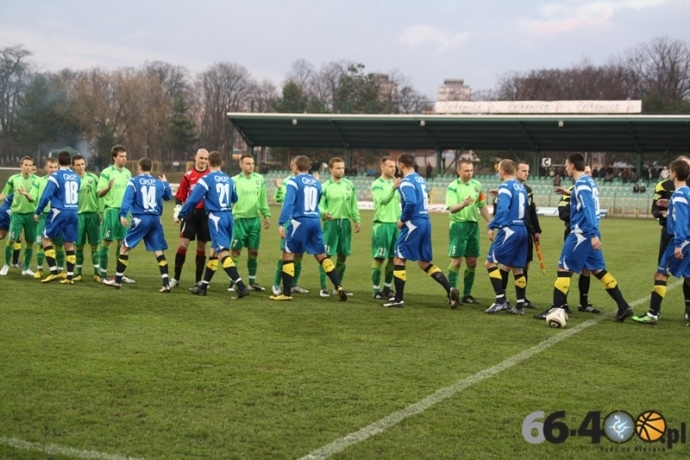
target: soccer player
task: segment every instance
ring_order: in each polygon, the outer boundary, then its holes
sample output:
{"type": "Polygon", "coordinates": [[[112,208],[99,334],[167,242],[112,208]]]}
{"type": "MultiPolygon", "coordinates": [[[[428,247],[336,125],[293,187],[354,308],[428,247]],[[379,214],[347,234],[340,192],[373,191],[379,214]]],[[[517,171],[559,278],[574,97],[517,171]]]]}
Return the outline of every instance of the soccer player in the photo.
{"type": "Polygon", "coordinates": [[[97,187],[99,179],[95,174],[86,171],[86,161],[84,157],[80,155],[75,155],[72,159],[72,168],[79,175],[81,182],[79,193],[78,220],[78,235],[76,243],[76,274],[73,281],[81,281],[84,258],[84,248],[87,242],[90,246],[91,250],[91,256],[94,273],[94,279],[99,278],[99,269],[98,248],[100,241],[100,230],[99,201],[97,187]]]}
{"type": "MultiPolygon", "coordinates": [[[[264,229],[268,229],[270,225],[270,211],[267,199],[265,182],[263,176],[254,172],[255,163],[253,157],[248,154],[243,154],[238,162],[242,171],[233,178],[238,199],[232,210],[234,221],[231,248],[231,256],[236,266],[243,247],[247,248],[248,253],[247,260],[249,289],[256,291],[266,291],[263,287],[256,283],[256,277],[258,266],[258,256],[261,237],[262,219],[264,229]]],[[[233,290],[232,283],[228,290],[233,290]]]]}
{"type": "Polygon", "coordinates": [[[432,258],[431,227],[428,210],[428,195],[425,180],[414,171],[415,160],[411,154],[403,153],[398,158],[398,166],[403,176],[398,188],[402,209],[401,215],[396,224],[400,231],[396,243],[394,262],[394,275],[395,297],[381,306],[404,308],[404,291],[406,280],[406,274],[405,265],[407,260],[417,261],[419,266],[446,290],[451,308],[456,309],[460,304],[460,298],[459,291],[451,285],[441,270],[431,262],[432,258]]]}
{"type": "MultiPolygon", "coordinates": [[[[326,253],[329,258],[336,255],[337,259],[335,269],[338,275],[338,279],[342,282],[346,268],[346,258],[351,254],[352,234],[351,219],[354,223],[355,233],[359,233],[361,226],[361,219],[358,207],[354,184],[349,180],[344,178],[345,165],[344,160],[338,157],[333,157],[329,162],[329,170],[332,177],[322,185],[322,192],[319,207],[323,224],[323,235],[326,253]]],[[[330,296],[326,284],[326,275],[321,265],[319,270],[320,278],[320,297],[326,297],[330,296]]],[[[352,295],[351,292],[346,291],[346,295],[352,295]]]]}
{"type": "Polygon", "coordinates": [[[451,259],[448,277],[451,286],[457,287],[459,273],[463,256],[467,262],[463,278],[464,282],[462,303],[477,304],[477,300],[470,294],[473,286],[477,261],[480,251],[479,223],[479,215],[481,215],[487,223],[491,222],[491,217],[486,206],[486,202],[481,183],[473,178],[473,163],[468,160],[460,160],[457,169],[458,179],[449,184],[446,194],[446,207],[450,213],[449,240],[449,255],[451,259]]]}
{"type": "Polygon", "coordinates": [[[525,307],[526,278],[523,272],[527,259],[528,230],[525,224],[525,217],[527,209],[527,192],[523,184],[515,178],[516,169],[513,160],[502,160],[499,164],[498,169],[499,177],[503,182],[498,189],[496,217],[489,223],[488,237],[492,242],[485,264],[496,296],[495,301],[485,312],[489,314],[493,314],[503,310],[513,314],[523,315],[525,307]],[[507,273],[512,271],[514,275],[517,301],[515,306],[509,307],[506,300],[503,279],[500,271],[507,273]],[[503,266],[499,269],[498,264],[503,266]],[[494,234],[495,229],[499,231],[494,234]]]}
{"type": "Polygon", "coordinates": [[[285,239],[282,271],[283,291],[279,294],[268,297],[276,301],[292,301],[292,285],[294,274],[294,255],[306,252],[314,255],[317,261],[333,284],[341,301],[347,301],[347,294],[341,285],[333,263],[326,255],[321,226],[319,204],[321,197],[321,183],[308,173],[311,163],[310,159],[305,156],[299,156],[294,159],[292,166],[295,176],[286,181],[286,192],[279,220],[279,232],[281,237],[285,239]]]}
{"type": "MultiPolygon", "coordinates": [[[[666,224],[668,213],[669,200],[675,188],[672,180],[669,178],[659,182],[656,186],[652,204],[652,214],[658,221],[661,226],[660,244],[659,248],[658,259],[659,263],[672,237],[667,231],[666,224]]],[[[684,283],[683,288],[683,292],[686,308],[690,307],[690,285],[684,283]]],[[[690,163],[690,158],[681,154],[676,160],[682,160],[690,163]]],[[[690,179],[685,183],[690,186],[690,179]]]]}
{"type": "MultiPolygon", "coordinates": [[[[533,190],[525,183],[529,176],[529,164],[525,161],[517,161],[515,168],[515,179],[524,186],[527,194],[527,207],[524,222],[528,231],[527,252],[527,257],[525,265],[522,271],[524,275],[526,284],[528,281],[528,271],[530,262],[533,260],[534,244],[540,242],[540,238],[542,231],[539,222],[536,205],[534,202],[533,190]]],[[[506,291],[510,272],[505,266],[499,270],[502,278],[503,291],[506,291]]],[[[536,308],[525,296],[524,308],[536,308]]],[[[493,189],[489,191],[490,195],[497,197],[498,189],[493,189]]],[[[494,217],[498,207],[494,206],[494,217]]]]}
{"type": "Polygon", "coordinates": [[[400,199],[396,191],[400,184],[400,179],[395,179],[396,161],[389,157],[385,157],[380,160],[381,176],[372,183],[371,190],[374,206],[374,215],[372,231],[372,256],[374,260],[372,266],[372,279],[374,299],[383,300],[393,298],[395,293],[391,288],[393,280],[395,247],[399,231],[396,224],[400,216],[400,199]],[[381,290],[381,269],[387,258],[383,290],[381,290]]]}
{"type": "Polygon", "coordinates": [[[10,222],[12,213],[11,207],[13,200],[13,194],[6,197],[3,203],[0,207],[0,240],[3,240],[7,235],[9,231],[10,222]]]}
{"type": "MultiPolygon", "coordinates": [[[[36,244],[38,245],[37,254],[37,270],[34,276],[37,279],[42,279],[44,274],[43,268],[43,264],[45,256],[42,240],[43,231],[49,216],[51,205],[47,204],[36,225],[36,244]]],[[[42,197],[51,175],[59,169],[58,159],[55,157],[47,157],[44,166],[45,175],[37,179],[31,192],[34,202],[38,203],[42,197]]],[[[61,235],[57,235],[51,240],[56,254],[57,271],[61,274],[64,280],[67,276],[63,271],[63,267],[65,255],[64,248],[64,243],[61,235]]]]}
{"type": "MultiPolygon", "coordinates": [[[[292,293],[309,293],[309,291],[298,284],[301,273],[303,256],[303,253],[293,254],[294,275],[293,280],[292,293]]],[[[285,238],[281,237],[280,247],[281,255],[276,265],[272,290],[273,295],[277,296],[281,294],[282,290],[280,285],[282,278],[282,253],[284,249],[285,238]]],[[[274,195],[274,201],[277,203],[283,203],[286,191],[286,184],[289,179],[296,175],[292,173],[283,180],[277,178],[273,181],[276,188],[274,195]]],[[[295,156],[290,163],[291,169],[293,169],[294,160],[295,156]]],[[[289,232],[290,223],[288,221],[286,233],[289,232]]]]}
{"type": "MultiPolygon", "coordinates": [[[[668,213],[666,221],[666,228],[671,235],[671,239],[664,253],[654,278],[654,288],[651,295],[649,311],[644,315],[631,317],[634,322],[653,325],[657,324],[660,317],[661,304],[665,296],[667,281],[671,275],[684,278],[684,285],[690,285],[690,189],[686,182],[690,174],[690,166],[686,161],[676,160],[670,164],[670,178],[673,182],[674,190],[668,204],[668,213]]],[[[690,308],[686,304],[685,315],[685,320],[690,322],[690,308]]]]}
{"type": "Polygon", "coordinates": [[[129,226],[127,216],[131,213],[131,225],[123,238],[116,267],[116,276],[111,279],[104,279],[103,284],[119,289],[124,279],[124,273],[128,264],[129,254],[143,239],[147,251],[154,252],[162,279],[162,286],[158,292],[165,293],[170,293],[168,270],[168,263],[163,252],[168,248],[160,218],[163,212],[163,200],[168,201],[172,199],[172,192],[164,174],[158,178],[151,176],[152,161],[146,157],[139,160],[138,165],[138,175],[128,181],[118,212],[121,225],[125,228],[129,226]]]}
{"type": "Polygon", "coordinates": [[[600,280],[606,291],[617,304],[618,310],[615,321],[620,322],[633,315],[633,310],[624,299],[615,279],[605,268],[599,229],[599,209],[598,192],[594,181],[584,173],[585,167],[584,155],[576,152],[569,155],[566,161],[566,173],[576,181],[571,196],[571,231],[564,244],[558,264],[558,276],[554,285],[553,308],[561,308],[566,304],[572,273],[579,273],[584,267],[600,280]]]}
{"type": "Polygon", "coordinates": [[[232,206],[238,200],[233,180],[221,171],[222,159],[220,152],[214,151],[209,154],[209,173],[198,180],[196,186],[180,211],[176,222],[189,216],[200,201],[204,200],[206,212],[208,213],[208,227],[210,232],[211,248],[207,265],[202,282],[188,290],[194,295],[206,296],[209,284],[218,268],[219,262],[226,273],[234,282],[237,289],[237,299],[247,296],[250,292],[241,279],[236,266],[229,253],[230,242],[233,232],[233,223],[232,206]]]}
{"type": "Polygon", "coordinates": [[[59,237],[64,241],[66,270],[66,277],[59,282],[63,284],[73,284],[73,279],[76,260],[74,243],[77,239],[78,229],[78,203],[80,183],[80,177],[70,169],[71,160],[69,151],[62,150],[57,155],[59,170],[51,174],[41,196],[34,214],[34,221],[38,223],[43,212],[50,201],[51,208],[42,235],[42,244],[46,261],[50,270],[49,275],[40,282],[47,283],[60,278],[56,257],[56,253],[53,243],[59,237]]]}
{"type": "MultiPolygon", "coordinates": [[[[591,274],[587,269],[583,268],[578,279],[578,288],[580,295],[580,303],[577,311],[598,314],[602,312],[593,306],[589,301],[588,297],[590,286],[591,274]]],[[[571,186],[567,189],[560,187],[556,188],[556,193],[560,193],[562,197],[558,204],[559,219],[565,222],[564,242],[570,232],[570,203],[572,190],[574,186],[571,186]]],[[[534,318],[544,320],[550,309],[550,308],[533,316],[534,318]]],[[[587,176],[592,177],[592,172],[590,166],[586,165],[584,171],[587,176]]],[[[573,312],[568,306],[566,297],[566,303],[563,308],[569,316],[573,312]]]]}
{"type": "MultiPolygon", "coordinates": [[[[208,220],[202,199],[182,223],[177,251],[175,258],[175,266],[173,279],[169,282],[171,287],[179,286],[183,267],[190,242],[196,239],[195,278],[195,284],[200,283],[202,278],[206,261],[206,245],[210,238],[208,226],[208,220]]],[[[172,218],[176,219],[183,205],[195,187],[199,179],[209,173],[208,165],[209,153],[206,149],[198,149],[194,158],[194,167],[184,174],[175,197],[176,204],[172,218]]]]}
{"type": "Polygon", "coordinates": [[[12,214],[9,227],[8,240],[5,252],[5,264],[0,270],[0,276],[7,275],[13,254],[15,242],[19,241],[19,238],[23,230],[26,246],[24,252],[24,259],[22,275],[27,276],[34,276],[29,267],[33,253],[33,245],[36,238],[36,227],[33,216],[37,204],[31,194],[32,190],[37,179],[32,173],[33,167],[33,158],[26,156],[20,160],[21,172],[10,177],[0,195],[1,200],[14,193],[11,208],[12,214]]]}
{"type": "MultiPolygon", "coordinates": [[[[125,148],[119,144],[112,147],[111,152],[111,157],[113,164],[102,171],[97,186],[98,197],[102,200],[103,212],[101,230],[101,245],[99,249],[100,271],[100,278],[94,278],[97,282],[107,279],[107,272],[109,256],[109,248],[112,241],[116,241],[120,245],[127,231],[127,227],[123,225],[119,216],[123,197],[132,176],[130,171],[125,167],[127,160],[127,153],[125,148]]],[[[134,283],[132,279],[123,276],[122,281],[126,283],[134,283]]]]}

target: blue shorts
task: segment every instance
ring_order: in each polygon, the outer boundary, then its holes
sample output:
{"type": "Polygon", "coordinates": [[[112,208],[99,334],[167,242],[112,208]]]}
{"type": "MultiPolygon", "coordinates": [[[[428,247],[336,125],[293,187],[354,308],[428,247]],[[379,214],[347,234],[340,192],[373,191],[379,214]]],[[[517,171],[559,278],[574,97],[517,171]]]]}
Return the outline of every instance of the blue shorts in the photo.
{"type": "Polygon", "coordinates": [[[11,215],[6,213],[0,213],[0,229],[5,230],[9,230],[11,215]]]}
{"type": "Polygon", "coordinates": [[[301,220],[291,220],[290,224],[286,226],[286,236],[284,244],[284,252],[295,254],[301,254],[305,252],[312,255],[325,254],[325,249],[322,230],[319,218],[305,218],[301,220]]]}
{"type": "Polygon", "coordinates": [[[530,242],[526,227],[522,225],[510,226],[499,229],[491,245],[487,255],[487,261],[503,265],[507,267],[524,268],[527,262],[528,248],[530,242]]]}
{"type": "Polygon", "coordinates": [[[416,261],[430,262],[433,258],[431,240],[431,225],[429,219],[413,219],[405,222],[398,235],[395,252],[395,256],[402,259],[416,261]]]}
{"type": "Polygon", "coordinates": [[[78,214],[76,209],[72,210],[61,210],[52,207],[48,214],[44,230],[42,236],[45,238],[54,239],[62,235],[64,242],[72,243],[76,242],[78,235],[78,214]]]}
{"type": "Polygon", "coordinates": [[[592,247],[591,238],[587,238],[580,234],[571,232],[566,238],[558,264],[558,267],[576,273],[580,273],[583,268],[592,271],[596,271],[605,269],[605,264],[602,250],[596,250],[592,247]]]}
{"type": "Polygon", "coordinates": [[[665,275],[671,275],[678,278],[682,277],[686,278],[690,278],[690,242],[686,241],[682,247],[683,259],[679,260],[674,256],[675,246],[672,242],[669,244],[663,254],[658,268],[657,273],[665,275]]]}
{"type": "Polygon", "coordinates": [[[159,216],[149,215],[138,215],[132,217],[131,225],[127,231],[122,244],[131,249],[135,247],[143,238],[147,251],[162,251],[168,248],[163,229],[159,216]]]}
{"type": "Polygon", "coordinates": [[[211,242],[211,246],[217,254],[227,250],[229,250],[232,236],[234,221],[232,213],[228,211],[223,212],[208,212],[208,226],[211,242]]]}

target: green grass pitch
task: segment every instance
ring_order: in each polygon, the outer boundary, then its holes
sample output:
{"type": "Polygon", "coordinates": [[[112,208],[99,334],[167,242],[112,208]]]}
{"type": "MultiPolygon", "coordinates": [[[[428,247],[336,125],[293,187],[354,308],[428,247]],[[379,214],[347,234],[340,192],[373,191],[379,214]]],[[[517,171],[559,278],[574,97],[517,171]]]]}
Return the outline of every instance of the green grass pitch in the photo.
{"type": "MultiPolygon", "coordinates": [[[[530,316],[484,315],[493,298],[486,270],[478,267],[474,292],[481,305],[450,310],[441,287],[410,262],[404,309],[384,309],[371,298],[370,213],[365,212],[362,233],[356,234],[343,285],[355,294],[346,302],[318,297],[318,271],[314,258],[306,258],[300,284],[312,292],[294,296],[294,302],[272,303],[267,292],[232,301],[223,272],[217,273],[207,297],[194,297],[186,291],[193,279],[193,250],[184,269],[182,286],[169,295],[158,294],[160,279],[153,255],[139,246],[132,253],[127,274],[138,282],[116,290],[87,280],[72,286],[46,285],[21,277],[15,268],[0,281],[0,459],[138,458],[153,459],[298,459],[478,373],[514,359],[520,353],[583,324],[596,316],[582,313],[573,314],[565,330],[552,329],[530,316]],[[52,445],[75,451],[42,449],[52,445]],[[78,457],[88,451],[102,456],[78,457]]],[[[651,408],[663,414],[670,429],[690,423],[690,393],[688,389],[688,333],[684,320],[682,288],[669,289],[658,326],[613,323],[611,314],[616,308],[596,279],[592,280],[591,301],[610,316],[374,435],[333,454],[334,459],[579,458],[689,458],[690,444],[644,443],[637,437],[619,446],[602,437],[596,445],[586,430],[573,436],[589,412],[600,412],[602,430],[605,415],[621,409],[634,417],[651,408]],[[534,411],[565,412],[568,437],[563,443],[528,444],[522,437],[523,420],[534,411]]],[[[607,268],[616,277],[628,303],[637,301],[636,313],[646,312],[657,255],[660,226],[653,220],[604,219],[601,224],[607,268]]],[[[544,276],[535,261],[529,273],[528,297],[541,308],[549,307],[564,228],[557,218],[543,218],[543,251],[547,269],[544,276]]],[[[280,210],[274,207],[273,228],[263,232],[258,282],[269,288],[279,254],[275,214],[280,210]]],[[[447,215],[433,215],[435,263],[447,272],[447,215]]],[[[165,217],[169,263],[173,263],[177,240],[168,204],[165,217]]],[[[577,276],[573,278],[570,305],[577,307],[577,276]]],[[[246,280],[246,253],[238,268],[246,280]]],[[[482,250],[488,249],[488,239],[482,233],[482,250]]],[[[514,299],[512,279],[508,297],[514,299]]]]}

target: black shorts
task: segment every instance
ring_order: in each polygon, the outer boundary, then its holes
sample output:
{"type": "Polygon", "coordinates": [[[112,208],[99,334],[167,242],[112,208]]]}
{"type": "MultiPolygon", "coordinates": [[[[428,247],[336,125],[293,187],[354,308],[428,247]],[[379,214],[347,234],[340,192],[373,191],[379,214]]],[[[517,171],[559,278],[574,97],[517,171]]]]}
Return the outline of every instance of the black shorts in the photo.
{"type": "Polygon", "coordinates": [[[198,238],[199,241],[206,242],[210,241],[210,235],[208,227],[208,218],[205,209],[194,209],[188,218],[182,220],[181,224],[180,237],[193,241],[198,238]]]}

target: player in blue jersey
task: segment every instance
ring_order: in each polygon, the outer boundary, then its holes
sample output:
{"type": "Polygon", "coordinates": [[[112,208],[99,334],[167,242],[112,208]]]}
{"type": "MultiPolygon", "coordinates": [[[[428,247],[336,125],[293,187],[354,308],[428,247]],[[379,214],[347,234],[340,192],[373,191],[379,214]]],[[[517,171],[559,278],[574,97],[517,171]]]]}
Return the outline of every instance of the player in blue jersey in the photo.
{"type": "Polygon", "coordinates": [[[283,288],[280,294],[268,297],[276,301],[287,301],[292,300],[292,283],[295,272],[294,263],[295,254],[301,254],[305,252],[313,254],[333,284],[341,301],[347,301],[347,294],[341,285],[333,262],[326,256],[320,219],[319,202],[321,198],[321,185],[319,181],[308,173],[312,161],[307,156],[297,156],[292,164],[294,176],[286,181],[286,192],[279,220],[279,234],[285,239],[282,260],[282,274],[283,288]]]}
{"type": "Polygon", "coordinates": [[[74,269],[76,262],[76,254],[74,245],[78,236],[78,194],[81,182],[79,176],[69,168],[71,163],[70,153],[64,150],[58,153],[59,170],[51,174],[34,214],[34,219],[37,223],[45,207],[50,203],[51,208],[42,235],[42,245],[44,249],[45,258],[50,270],[50,274],[40,282],[46,283],[60,278],[56,258],[56,251],[53,245],[53,239],[62,235],[64,243],[67,269],[66,278],[61,280],[61,284],[73,284],[74,269]]]}
{"type": "Polygon", "coordinates": [[[496,295],[495,302],[484,312],[491,314],[504,310],[514,314],[523,315],[525,306],[526,278],[523,271],[527,261],[528,246],[529,242],[527,228],[524,221],[527,209],[527,192],[523,184],[515,178],[515,163],[511,160],[502,160],[498,166],[498,175],[503,182],[498,189],[496,215],[489,225],[488,235],[492,243],[488,253],[485,265],[489,273],[490,280],[496,295]],[[509,308],[506,299],[501,271],[507,272],[513,271],[515,282],[517,301],[515,307],[509,308]],[[500,270],[498,264],[503,265],[500,270]]]}
{"type": "Polygon", "coordinates": [[[553,303],[553,308],[563,308],[566,304],[571,278],[573,272],[580,273],[583,267],[591,272],[600,280],[606,291],[618,305],[618,312],[615,321],[622,322],[634,314],[632,309],[624,299],[616,280],[605,268],[599,229],[599,207],[598,192],[594,181],[584,173],[585,167],[585,160],[583,154],[575,152],[569,155],[566,161],[566,173],[576,181],[572,190],[570,219],[571,231],[564,244],[558,264],[558,276],[554,286],[553,303]]]}
{"type": "Polygon", "coordinates": [[[172,198],[172,192],[164,174],[158,178],[151,176],[152,161],[148,158],[142,158],[138,163],[138,169],[139,175],[130,179],[126,187],[119,212],[120,223],[125,227],[129,227],[124,238],[119,252],[115,278],[102,280],[104,284],[120,289],[128,261],[130,251],[136,247],[140,241],[144,240],[146,250],[154,252],[162,279],[163,284],[159,292],[164,293],[170,293],[168,270],[168,263],[163,251],[168,248],[160,218],[163,211],[163,200],[168,201],[172,198]],[[130,226],[126,218],[129,213],[132,217],[130,226]]]}
{"type": "Polygon", "coordinates": [[[403,177],[397,188],[399,193],[402,210],[397,226],[400,232],[397,238],[394,261],[394,275],[395,297],[381,306],[402,308],[404,304],[404,291],[406,280],[406,274],[405,265],[407,260],[417,261],[419,266],[436,281],[443,286],[447,293],[451,308],[456,309],[460,304],[460,296],[459,291],[451,286],[441,269],[432,263],[431,225],[429,220],[428,205],[428,191],[424,179],[414,171],[415,160],[411,154],[404,153],[399,156],[397,162],[403,177]]]}
{"type": "Polygon", "coordinates": [[[230,255],[229,251],[233,230],[233,223],[232,206],[238,199],[233,180],[221,171],[222,157],[219,152],[215,151],[209,154],[209,173],[198,179],[196,185],[184,204],[175,220],[176,225],[181,220],[192,215],[197,204],[204,200],[208,221],[211,243],[210,255],[202,281],[197,285],[188,290],[195,295],[206,296],[208,287],[220,263],[223,269],[234,282],[237,294],[236,298],[246,297],[250,292],[240,277],[236,266],[230,255]]]}
{"type": "Polygon", "coordinates": [[[12,211],[11,210],[11,206],[13,199],[14,194],[12,193],[6,197],[3,203],[0,207],[0,240],[4,239],[7,235],[9,231],[9,228],[12,211]]]}
{"type": "MultiPolygon", "coordinates": [[[[669,166],[670,178],[673,182],[675,189],[669,201],[666,225],[666,229],[670,235],[671,239],[664,252],[654,278],[654,288],[651,295],[649,311],[644,315],[631,317],[633,321],[645,324],[655,325],[659,319],[661,304],[665,296],[667,281],[670,276],[683,277],[686,285],[690,285],[690,187],[687,186],[686,181],[690,175],[690,166],[685,160],[676,160],[669,166]]],[[[690,321],[690,307],[686,306],[685,317],[686,321],[690,321]]]]}

